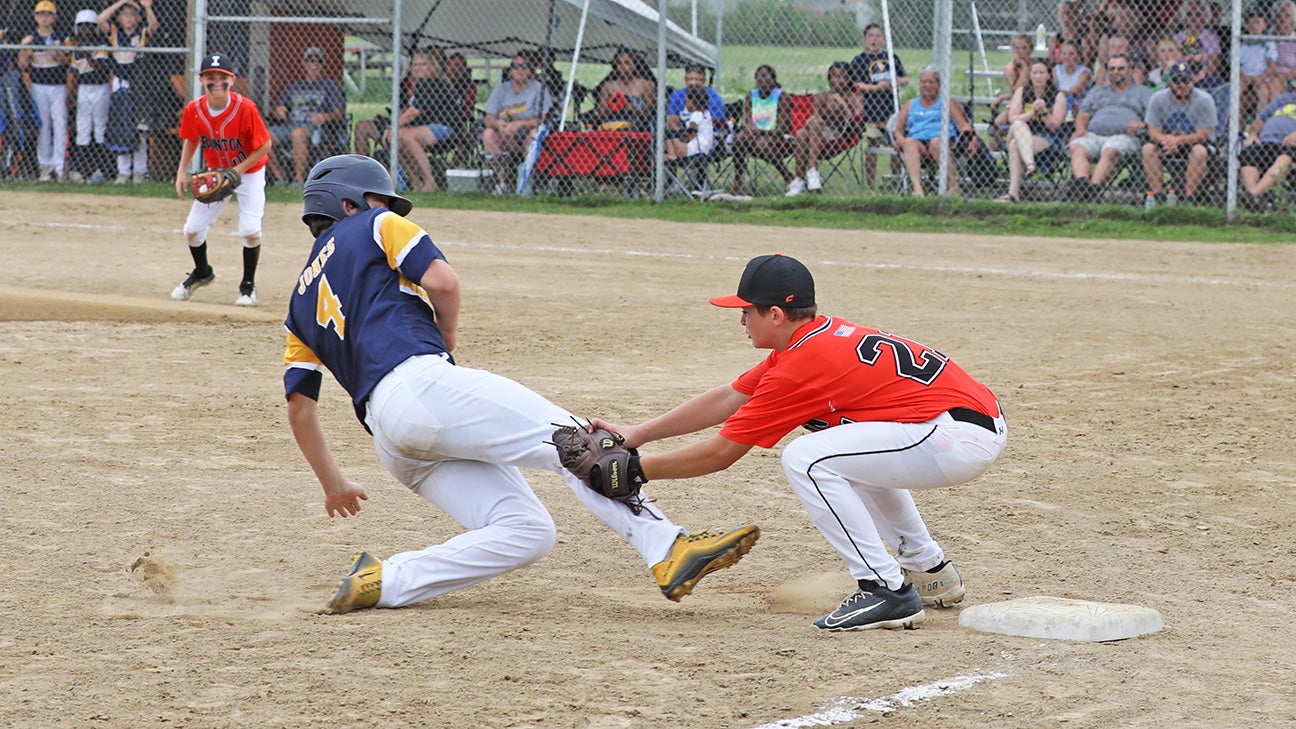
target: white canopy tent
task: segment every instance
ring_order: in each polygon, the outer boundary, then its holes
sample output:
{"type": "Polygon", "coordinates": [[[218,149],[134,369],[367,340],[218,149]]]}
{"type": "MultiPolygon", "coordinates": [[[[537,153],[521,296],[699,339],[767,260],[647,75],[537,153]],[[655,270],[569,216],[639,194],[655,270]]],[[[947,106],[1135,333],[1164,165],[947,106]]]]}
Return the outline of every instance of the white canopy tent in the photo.
{"type": "MultiPolygon", "coordinates": [[[[610,62],[620,46],[656,59],[659,78],[669,66],[697,63],[713,69],[720,63],[718,46],[703,40],[670,21],[663,24],[656,8],[638,0],[391,0],[391,4],[360,0],[264,0],[256,4],[257,16],[215,16],[208,13],[208,0],[195,0],[194,67],[205,52],[207,22],[292,23],[324,23],[342,27],[344,32],[389,48],[398,45],[400,52],[393,54],[392,108],[398,108],[402,57],[415,48],[434,45],[471,55],[508,58],[522,48],[548,49],[555,60],[571,60],[574,66],[580,59],[610,62]],[[298,14],[305,9],[310,17],[298,14]]],[[[393,144],[392,170],[399,164],[393,144]]]]}

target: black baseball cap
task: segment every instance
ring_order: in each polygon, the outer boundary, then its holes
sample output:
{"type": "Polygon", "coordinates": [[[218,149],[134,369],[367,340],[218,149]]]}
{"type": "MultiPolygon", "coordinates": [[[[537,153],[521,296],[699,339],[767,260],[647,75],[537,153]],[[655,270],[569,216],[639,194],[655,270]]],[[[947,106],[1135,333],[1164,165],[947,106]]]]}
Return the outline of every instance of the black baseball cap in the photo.
{"type": "Polygon", "coordinates": [[[1165,74],[1167,80],[1180,79],[1190,79],[1194,75],[1190,66],[1185,62],[1181,60],[1172,63],[1165,74]]]}
{"type": "Polygon", "coordinates": [[[200,69],[199,74],[215,71],[227,74],[233,76],[237,75],[233,68],[233,64],[225,54],[217,52],[208,54],[203,59],[200,69]]]}
{"type": "Polygon", "coordinates": [[[777,253],[753,258],[747,265],[741,277],[736,295],[716,297],[709,299],[713,305],[725,308],[742,308],[748,306],[779,306],[783,308],[803,308],[816,305],[813,277],[807,268],[794,258],[777,253]]]}

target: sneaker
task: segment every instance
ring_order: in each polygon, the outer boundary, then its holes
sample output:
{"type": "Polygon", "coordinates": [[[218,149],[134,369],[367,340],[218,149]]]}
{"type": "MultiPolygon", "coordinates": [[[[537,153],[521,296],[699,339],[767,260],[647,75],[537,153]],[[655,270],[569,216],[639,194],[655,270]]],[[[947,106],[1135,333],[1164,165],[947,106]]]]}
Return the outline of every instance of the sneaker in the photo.
{"type": "Polygon", "coordinates": [[[93,174],[88,180],[88,184],[98,184],[103,183],[106,179],[106,177],[102,170],[96,170],[93,174]]]}
{"type": "Polygon", "coordinates": [[[129,175],[122,174],[118,174],[113,184],[120,185],[124,185],[128,183],[130,179],[129,175]]]}
{"type": "Polygon", "coordinates": [[[804,193],[806,190],[806,182],[801,178],[797,177],[792,179],[787,185],[785,196],[790,197],[794,197],[804,193]]]}
{"type": "Polygon", "coordinates": [[[382,561],[365,552],[360,552],[354,559],[349,572],[341,581],[335,594],[326,607],[330,614],[340,614],[359,609],[372,608],[377,604],[381,595],[382,577],[382,561]]]}
{"type": "Polygon", "coordinates": [[[812,168],[806,171],[806,188],[810,191],[820,191],[822,188],[822,180],[820,174],[816,168],[812,168]]]}
{"type": "Polygon", "coordinates": [[[706,531],[691,535],[681,535],[676,538],[666,558],[652,567],[651,571],[664,595],[669,599],[677,602],[683,597],[690,594],[699,580],[708,573],[734,565],[750,550],[760,535],[759,527],[750,525],[722,534],[706,531]]]}
{"type": "Polygon", "coordinates": [[[507,195],[509,192],[508,186],[504,183],[497,183],[494,188],[494,195],[499,196],[507,195]]]}
{"type": "Polygon", "coordinates": [[[961,577],[952,562],[946,561],[939,565],[936,571],[926,571],[912,572],[904,570],[905,584],[914,584],[924,606],[932,606],[944,608],[951,607],[964,599],[965,591],[961,577]]]}
{"type": "Polygon", "coordinates": [[[865,630],[881,628],[892,629],[912,629],[925,618],[922,602],[913,585],[907,584],[897,591],[875,586],[868,590],[859,590],[846,597],[836,610],[813,621],[813,626],[821,630],[836,632],[865,630]]]}
{"type": "Polygon", "coordinates": [[[52,166],[40,166],[39,181],[44,182],[49,182],[53,180],[53,170],[52,166]]]}
{"type": "Polygon", "coordinates": [[[131,180],[133,184],[140,184],[146,181],[146,173],[138,172],[133,175],[132,180],[131,180]]]}
{"type": "Polygon", "coordinates": [[[209,266],[204,275],[200,275],[200,272],[196,269],[190,272],[186,279],[172,291],[171,296],[172,300],[183,301],[188,300],[196,289],[211,283],[215,279],[214,270],[209,266]]]}
{"type": "Polygon", "coordinates": [[[80,171],[73,170],[68,173],[68,181],[72,183],[79,184],[85,183],[85,177],[80,171]]]}
{"type": "Polygon", "coordinates": [[[240,294],[235,303],[236,306],[247,307],[257,306],[257,294],[254,285],[246,282],[242,282],[239,287],[240,294]]]}

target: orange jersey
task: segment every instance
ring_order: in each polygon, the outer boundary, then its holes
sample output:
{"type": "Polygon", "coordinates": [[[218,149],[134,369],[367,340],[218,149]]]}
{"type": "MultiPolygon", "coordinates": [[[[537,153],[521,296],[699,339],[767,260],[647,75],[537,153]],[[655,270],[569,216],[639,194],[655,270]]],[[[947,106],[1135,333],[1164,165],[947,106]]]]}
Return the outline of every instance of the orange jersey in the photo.
{"type": "MultiPolygon", "coordinates": [[[[204,164],[209,169],[232,168],[270,139],[270,135],[255,103],[241,94],[230,92],[230,104],[218,114],[214,115],[209,111],[206,97],[189,102],[185,108],[181,122],[180,139],[197,141],[202,151],[204,164]]],[[[246,171],[253,172],[260,170],[266,165],[268,159],[264,158],[246,171]]]]}
{"type": "Polygon", "coordinates": [[[994,394],[941,353],[917,342],[828,316],[819,316],[796,330],[786,350],[771,352],[766,359],[734,380],[732,387],[751,398],[724,423],[719,434],[736,442],[770,448],[799,425],[818,430],[847,423],[871,421],[925,422],[954,407],[969,408],[994,417],[1000,413],[994,394]]]}

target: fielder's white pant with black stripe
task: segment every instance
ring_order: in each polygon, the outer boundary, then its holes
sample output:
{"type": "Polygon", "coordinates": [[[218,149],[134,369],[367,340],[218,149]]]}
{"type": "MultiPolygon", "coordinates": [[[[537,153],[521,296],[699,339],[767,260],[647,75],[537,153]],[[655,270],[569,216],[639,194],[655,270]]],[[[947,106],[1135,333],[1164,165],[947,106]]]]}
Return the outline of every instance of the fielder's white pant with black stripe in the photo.
{"type": "Polygon", "coordinates": [[[845,561],[853,578],[885,583],[890,589],[899,589],[903,583],[902,567],[914,572],[932,568],[945,559],[942,549],[931,536],[914,503],[910,490],[954,486],[981,476],[997,459],[1006,445],[1007,430],[1002,415],[994,419],[995,432],[976,424],[958,421],[945,413],[925,423],[863,422],[843,425],[801,436],[785,447],[781,463],[796,495],[801,499],[816,527],[845,561]],[[889,545],[896,557],[886,551],[889,545]]]}
{"type": "Polygon", "coordinates": [[[400,607],[472,585],[542,559],[556,542],[556,525],[520,472],[521,467],[559,472],[585,508],[637,550],[648,567],[664,559],[681,530],[651,504],[637,517],[624,505],[596,494],[560,465],[556,449],[549,444],[555,424],[572,423],[571,414],[520,384],[490,372],[451,365],[438,356],[411,357],[388,374],[377,386],[368,401],[366,423],[372,431],[378,459],[399,481],[455,519],[469,531],[426,549],[396,554],[383,560],[382,591],[378,607],[400,607]]]}

